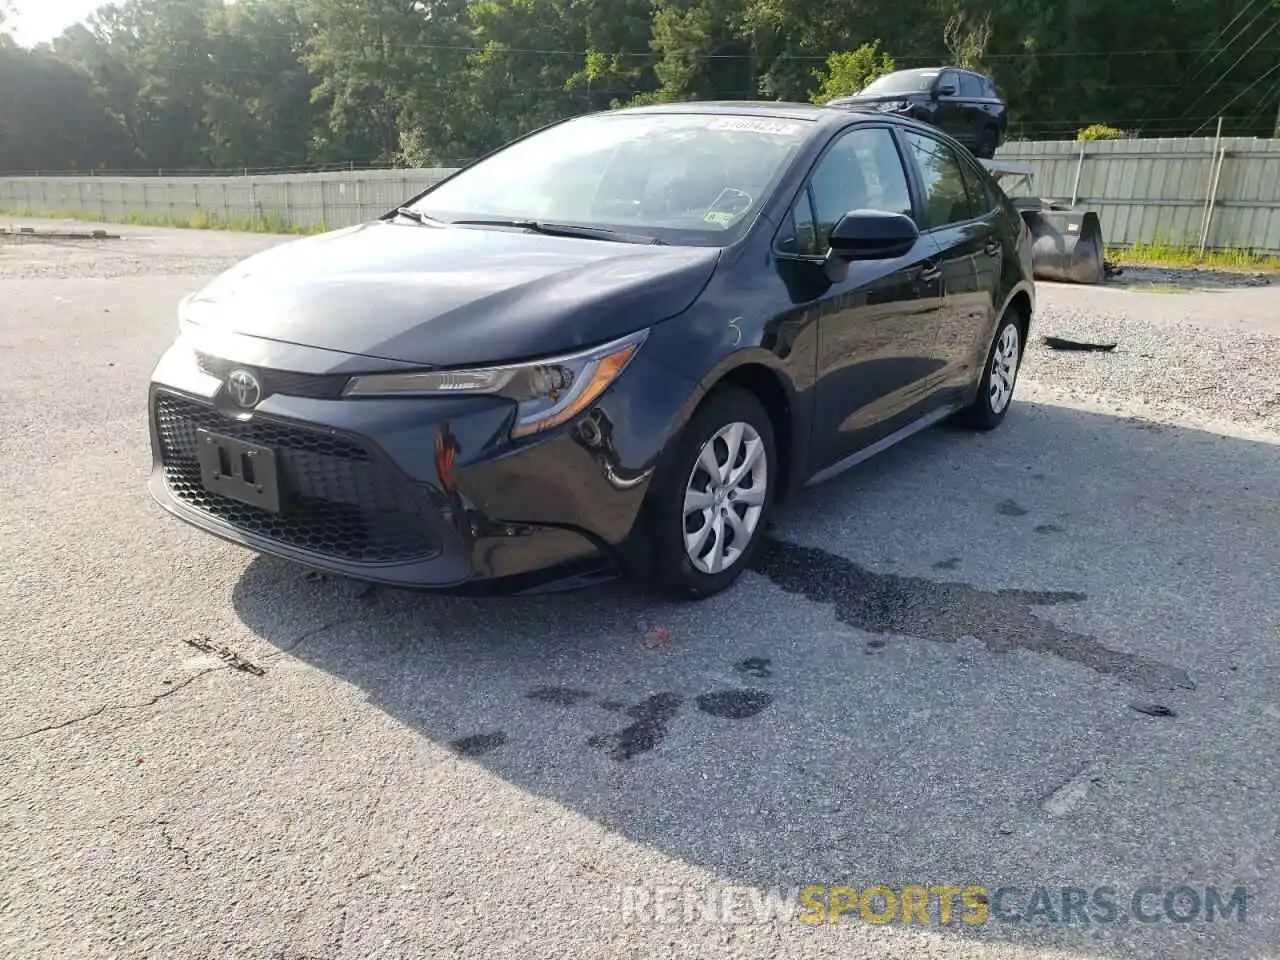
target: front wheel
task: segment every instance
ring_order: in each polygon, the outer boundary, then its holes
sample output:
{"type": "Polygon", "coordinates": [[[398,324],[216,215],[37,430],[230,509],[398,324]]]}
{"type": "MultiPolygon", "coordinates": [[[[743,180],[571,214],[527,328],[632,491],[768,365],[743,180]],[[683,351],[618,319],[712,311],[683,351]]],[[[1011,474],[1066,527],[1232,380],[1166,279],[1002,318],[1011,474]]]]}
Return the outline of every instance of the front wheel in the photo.
{"type": "Polygon", "coordinates": [[[662,592],[679,599],[696,599],[710,596],[729,587],[746,568],[764,530],[778,476],[778,465],[772,423],[760,401],[752,394],[736,386],[726,385],[716,388],[692,418],[678,440],[671,468],[654,502],[655,548],[651,577],[662,592]]]}
{"type": "Polygon", "coordinates": [[[974,401],[957,415],[957,419],[962,424],[978,430],[992,430],[1002,422],[1011,403],[1023,353],[1022,330],[1019,314],[1011,309],[1005,313],[998,328],[985,365],[974,401]]]}

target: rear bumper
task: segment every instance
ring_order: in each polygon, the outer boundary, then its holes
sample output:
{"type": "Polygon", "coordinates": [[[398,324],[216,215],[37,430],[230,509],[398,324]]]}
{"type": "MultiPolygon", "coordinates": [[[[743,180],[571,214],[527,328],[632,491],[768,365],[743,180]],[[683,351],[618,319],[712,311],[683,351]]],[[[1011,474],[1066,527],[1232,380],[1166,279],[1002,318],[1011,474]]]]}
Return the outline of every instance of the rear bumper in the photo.
{"type": "Polygon", "coordinates": [[[520,592],[571,586],[618,573],[626,561],[654,462],[665,444],[668,408],[694,388],[677,375],[636,360],[587,415],[545,435],[515,445],[506,439],[513,407],[505,401],[486,398],[327,399],[270,394],[250,414],[233,407],[223,380],[202,370],[188,347],[179,342],[164,355],[153,376],[148,403],[153,463],[148,489],[161,507],[195,527],[258,552],[347,577],[390,585],[459,593],[520,592]],[[278,478],[287,505],[279,514],[207,491],[201,478],[196,431],[202,430],[275,450],[278,478]],[[646,433],[618,421],[617,409],[636,410],[640,393],[652,413],[646,433]]]}

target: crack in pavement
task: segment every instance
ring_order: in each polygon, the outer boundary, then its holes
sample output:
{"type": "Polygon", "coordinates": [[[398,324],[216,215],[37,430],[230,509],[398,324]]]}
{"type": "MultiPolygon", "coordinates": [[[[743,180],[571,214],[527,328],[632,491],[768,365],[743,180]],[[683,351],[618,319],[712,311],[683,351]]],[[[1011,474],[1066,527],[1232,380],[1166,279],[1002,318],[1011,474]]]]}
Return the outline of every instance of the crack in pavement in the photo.
{"type": "Polygon", "coordinates": [[[189,851],[174,840],[168,829],[170,822],[166,820],[155,821],[159,827],[161,836],[165,843],[168,849],[176,853],[180,854],[183,866],[190,870],[193,869],[190,862],[189,851]]]}
{"type": "MultiPolygon", "coordinates": [[[[149,699],[123,704],[104,704],[86,712],[60,721],[53,722],[19,733],[0,737],[0,742],[15,742],[42,734],[67,728],[108,713],[133,711],[146,709],[185,689],[196,681],[214,673],[236,669],[233,664],[226,663],[200,670],[149,699]]],[[[288,644],[261,658],[264,662],[276,659],[294,650],[302,643],[328,631],[352,622],[358,618],[351,617],[329,623],[305,632],[288,644]]]]}
{"type": "Polygon", "coordinates": [[[209,674],[231,668],[222,666],[205,669],[193,674],[170,688],[146,700],[127,704],[105,704],[87,712],[62,721],[50,723],[18,734],[0,737],[0,742],[11,742],[26,739],[40,734],[63,729],[111,712],[139,710],[153,706],[162,700],[184,689],[195,681],[209,674]]]}

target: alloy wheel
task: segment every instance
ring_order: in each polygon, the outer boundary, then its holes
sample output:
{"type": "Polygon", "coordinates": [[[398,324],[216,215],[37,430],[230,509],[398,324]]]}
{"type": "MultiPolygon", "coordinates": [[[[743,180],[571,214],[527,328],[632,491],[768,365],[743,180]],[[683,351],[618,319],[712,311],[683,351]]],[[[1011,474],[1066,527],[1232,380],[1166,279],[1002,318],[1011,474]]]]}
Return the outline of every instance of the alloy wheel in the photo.
{"type": "Polygon", "coordinates": [[[737,562],[749,544],[760,520],[766,499],[768,476],[768,461],[764,441],[754,427],[744,422],[734,422],[722,427],[702,445],[685,490],[683,509],[685,550],[690,562],[702,573],[713,575],[727,570],[737,562]]]}
{"type": "Polygon", "coordinates": [[[1011,400],[1018,371],[1020,355],[1020,338],[1017,324],[1009,323],[1004,328],[993,352],[989,381],[989,401],[992,412],[996,414],[1002,413],[1011,400]]]}

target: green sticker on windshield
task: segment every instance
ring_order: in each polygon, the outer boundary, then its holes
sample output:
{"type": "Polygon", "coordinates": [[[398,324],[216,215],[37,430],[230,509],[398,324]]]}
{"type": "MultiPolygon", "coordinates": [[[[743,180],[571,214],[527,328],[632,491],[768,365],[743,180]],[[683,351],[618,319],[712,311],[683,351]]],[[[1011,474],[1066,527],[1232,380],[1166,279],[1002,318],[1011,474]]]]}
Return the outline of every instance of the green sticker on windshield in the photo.
{"type": "Polygon", "coordinates": [[[753,199],[749,194],[734,188],[725,188],[708,209],[703,218],[706,222],[727,226],[731,225],[751,208],[753,199]]]}

